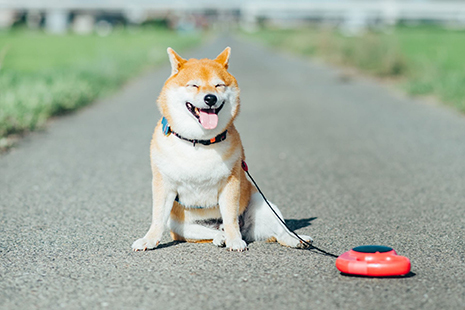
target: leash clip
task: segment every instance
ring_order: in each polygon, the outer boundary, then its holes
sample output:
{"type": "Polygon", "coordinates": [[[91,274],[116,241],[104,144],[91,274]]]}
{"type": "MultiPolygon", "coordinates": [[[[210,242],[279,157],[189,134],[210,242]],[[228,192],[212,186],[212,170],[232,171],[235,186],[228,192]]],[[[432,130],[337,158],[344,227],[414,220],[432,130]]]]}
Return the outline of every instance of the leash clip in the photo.
{"type": "Polygon", "coordinates": [[[248,167],[245,161],[243,159],[241,165],[243,170],[246,172],[248,172],[248,167]]]}

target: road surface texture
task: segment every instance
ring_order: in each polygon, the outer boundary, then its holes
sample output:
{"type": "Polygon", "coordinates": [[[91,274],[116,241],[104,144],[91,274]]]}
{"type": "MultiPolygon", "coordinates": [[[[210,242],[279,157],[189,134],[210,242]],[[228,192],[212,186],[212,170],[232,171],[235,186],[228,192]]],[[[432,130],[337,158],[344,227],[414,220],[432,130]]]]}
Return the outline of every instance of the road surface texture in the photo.
{"type": "Polygon", "coordinates": [[[185,57],[215,57],[229,44],[232,48],[230,70],[237,78],[242,91],[242,111],[236,123],[245,147],[250,172],[270,199],[280,207],[289,224],[300,233],[312,235],[316,245],[339,255],[357,245],[378,244],[390,246],[412,261],[412,274],[402,278],[369,278],[344,276],[336,269],[334,259],[311,251],[286,248],[275,243],[253,242],[245,253],[232,252],[207,244],[174,243],[167,233],[158,249],[145,252],[131,252],[131,243],[145,234],[150,224],[151,210],[151,172],[149,164],[149,143],[154,126],[160,117],[155,100],[170,71],[167,57],[165,66],[128,84],[118,93],[74,114],[53,120],[45,131],[28,135],[16,148],[0,157],[0,309],[361,309],[465,309],[465,261],[464,257],[465,195],[465,117],[446,108],[409,99],[372,80],[358,77],[347,80],[337,69],[276,53],[262,47],[231,38],[212,41],[185,57]]]}

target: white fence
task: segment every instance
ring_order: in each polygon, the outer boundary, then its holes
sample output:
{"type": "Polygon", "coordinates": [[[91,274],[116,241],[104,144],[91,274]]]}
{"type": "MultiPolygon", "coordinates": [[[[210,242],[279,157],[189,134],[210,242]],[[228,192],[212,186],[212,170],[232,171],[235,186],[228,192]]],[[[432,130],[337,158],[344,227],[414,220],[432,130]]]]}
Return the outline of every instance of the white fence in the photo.
{"type": "Polygon", "coordinates": [[[365,25],[371,23],[395,24],[398,20],[426,20],[440,22],[452,22],[465,24],[465,1],[403,0],[253,0],[124,0],[0,0],[0,11],[10,10],[35,11],[44,11],[58,23],[59,17],[63,19],[67,12],[75,10],[91,11],[95,10],[125,12],[129,17],[134,12],[146,12],[159,13],[168,12],[180,14],[197,12],[198,13],[215,11],[221,13],[234,11],[246,25],[254,26],[261,18],[286,21],[301,19],[335,20],[350,25],[365,25]]]}
{"type": "Polygon", "coordinates": [[[343,19],[349,16],[356,14],[372,20],[381,20],[392,23],[398,20],[422,20],[445,21],[456,21],[465,22],[465,2],[460,1],[393,1],[391,0],[383,1],[277,1],[251,1],[243,6],[243,12],[253,17],[284,18],[314,18],[343,19]]]}

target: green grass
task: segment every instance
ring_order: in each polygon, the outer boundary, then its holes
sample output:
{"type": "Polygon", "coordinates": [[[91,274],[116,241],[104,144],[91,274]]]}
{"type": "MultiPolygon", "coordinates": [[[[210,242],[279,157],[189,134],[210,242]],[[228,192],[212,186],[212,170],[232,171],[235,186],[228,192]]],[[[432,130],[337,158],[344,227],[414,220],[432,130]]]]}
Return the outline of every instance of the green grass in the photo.
{"type": "Polygon", "coordinates": [[[277,48],[288,50],[295,53],[317,57],[334,64],[355,67],[372,75],[399,79],[399,85],[409,93],[415,95],[432,95],[465,113],[465,31],[454,31],[431,26],[411,27],[405,27],[399,26],[388,32],[369,32],[361,36],[353,37],[345,37],[335,30],[311,28],[292,30],[283,30],[263,29],[248,36],[262,41],[277,48]]]}
{"type": "Polygon", "coordinates": [[[180,51],[199,43],[201,39],[199,35],[182,36],[164,29],[142,28],[137,30],[120,29],[106,37],[99,37],[95,35],[83,36],[69,34],[61,36],[48,35],[42,32],[37,32],[21,29],[0,33],[0,141],[7,136],[33,130],[43,126],[49,117],[71,111],[88,104],[100,96],[116,89],[130,78],[162,61],[167,59],[166,48],[170,46],[180,51]]]}

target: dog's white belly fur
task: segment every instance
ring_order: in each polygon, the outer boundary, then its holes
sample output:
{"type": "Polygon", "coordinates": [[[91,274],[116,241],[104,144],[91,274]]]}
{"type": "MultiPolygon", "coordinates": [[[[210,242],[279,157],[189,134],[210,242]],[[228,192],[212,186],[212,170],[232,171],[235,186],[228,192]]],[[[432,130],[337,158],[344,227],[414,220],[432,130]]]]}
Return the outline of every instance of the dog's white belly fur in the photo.
{"type": "Polygon", "coordinates": [[[176,137],[166,137],[161,134],[157,139],[164,139],[163,144],[163,148],[152,151],[152,159],[156,164],[163,177],[164,181],[168,183],[172,190],[176,191],[181,204],[187,207],[193,207],[212,208],[217,206],[220,192],[227,180],[235,163],[240,156],[240,152],[230,157],[229,160],[224,160],[222,154],[228,150],[229,144],[227,140],[223,142],[220,148],[194,147],[191,143],[181,140],[176,137]]]}
{"type": "Polygon", "coordinates": [[[218,188],[214,187],[213,189],[212,187],[208,188],[204,186],[204,183],[196,183],[194,184],[190,183],[183,183],[178,186],[178,195],[179,203],[185,207],[204,208],[210,208],[218,206],[218,188]]]}

